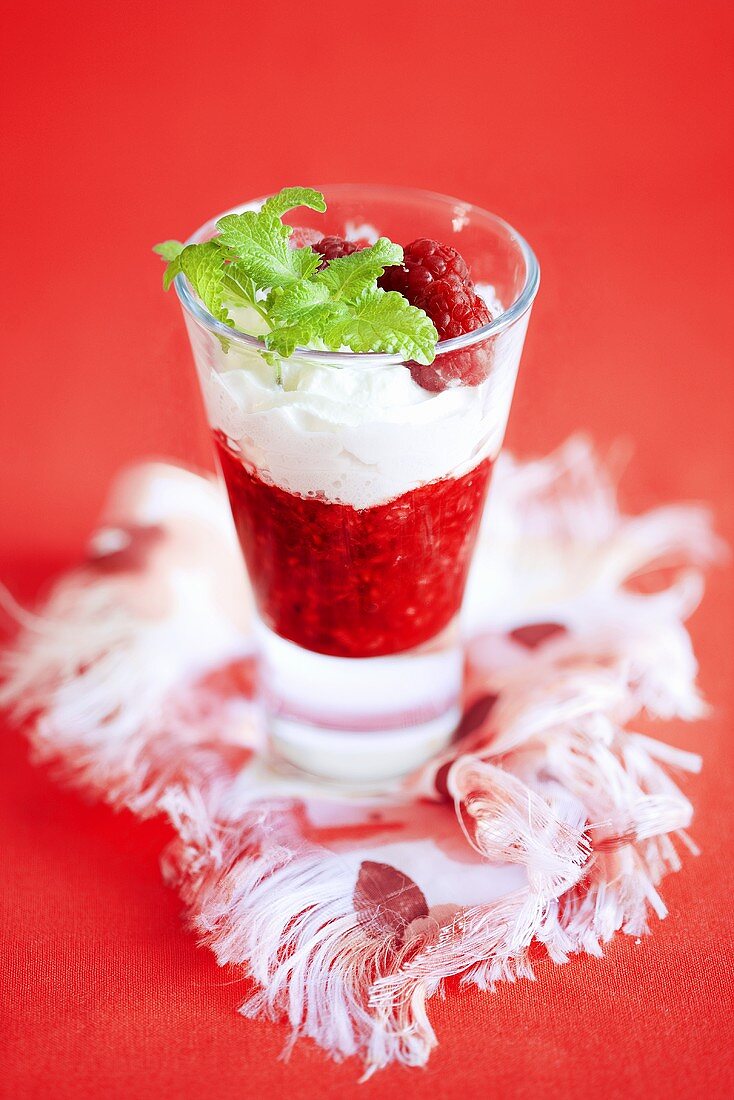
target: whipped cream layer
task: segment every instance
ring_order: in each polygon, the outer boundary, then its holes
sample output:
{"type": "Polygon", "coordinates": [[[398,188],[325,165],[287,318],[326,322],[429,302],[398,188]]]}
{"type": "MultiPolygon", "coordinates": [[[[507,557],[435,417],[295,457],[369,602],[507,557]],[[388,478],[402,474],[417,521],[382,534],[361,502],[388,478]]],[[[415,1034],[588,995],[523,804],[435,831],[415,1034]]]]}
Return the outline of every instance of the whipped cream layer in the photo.
{"type": "MultiPolygon", "coordinates": [[[[457,387],[434,393],[417,386],[406,366],[340,366],[294,358],[282,363],[282,385],[277,382],[275,369],[255,350],[232,345],[226,353],[215,338],[186,315],[210,425],[224,434],[243,460],[263,480],[302,497],[316,497],[362,509],[387,502],[412,489],[447,476],[461,476],[485,458],[495,458],[502,444],[528,315],[495,339],[494,363],[488,380],[478,387],[457,387]]],[[[252,311],[231,311],[237,327],[258,335],[258,317],[252,311]]],[[[500,312],[489,288],[480,288],[495,316],[500,312]]]]}

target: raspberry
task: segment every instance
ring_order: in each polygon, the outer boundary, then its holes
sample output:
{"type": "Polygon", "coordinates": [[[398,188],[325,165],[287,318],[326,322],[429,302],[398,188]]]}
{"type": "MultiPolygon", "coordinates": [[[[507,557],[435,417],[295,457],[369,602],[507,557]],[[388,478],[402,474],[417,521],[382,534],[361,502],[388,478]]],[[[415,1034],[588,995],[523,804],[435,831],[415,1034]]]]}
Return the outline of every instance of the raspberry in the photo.
{"type": "MultiPolygon", "coordinates": [[[[475,291],[466,262],[454,248],[427,238],[419,238],[404,248],[404,263],[387,268],[378,283],[383,289],[400,293],[413,305],[425,311],[436,327],[440,341],[474,331],[492,320],[485,304],[475,291]]],[[[413,379],[425,389],[436,391],[459,385],[476,386],[487,378],[492,362],[492,349],[485,344],[464,351],[440,354],[429,367],[412,362],[408,364],[413,379]]]]}
{"type": "Polygon", "coordinates": [[[479,386],[488,376],[492,365],[493,355],[492,349],[485,343],[463,351],[439,354],[431,364],[427,365],[411,362],[407,363],[412,378],[420,386],[428,391],[438,392],[459,386],[479,386]]]}
{"type": "Polygon", "coordinates": [[[378,284],[385,290],[396,291],[404,296],[414,305],[416,295],[427,288],[433,282],[455,276],[461,283],[470,283],[469,269],[462,256],[452,247],[427,238],[419,238],[406,246],[402,265],[396,265],[386,268],[378,284]]]}
{"type": "MultiPolygon", "coordinates": [[[[476,293],[472,284],[461,283],[456,275],[430,283],[411,303],[424,310],[436,326],[440,340],[449,339],[472,331],[489,323],[492,318],[484,302],[476,293]]],[[[493,361],[493,347],[486,341],[464,350],[438,354],[431,365],[423,365],[413,362],[408,365],[414,381],[425,389],[437,392],[456,385],[476,386],[482,383],[488,376],[493,361]]]]}
{"type": "Polygon", "coordinates": [[[456,275],[452,275],[430,283],[411,299],[412,304],[427,313],[437,329],[440,340],[449,339],[472,331],[490,322],[491,316],[484,302],[476,293],[472,284],[462,283],[456,275]]]}
{"type": "Polygon", "coordinates": [[[322,255],[323,259],[319,266],[318,270],[323,270],[331,260],[343,257],[351,254],[359,250],[360,246],[356,243],[337,236],[326,236],[315,242],[312,246],[314,250],[322,255]]]}

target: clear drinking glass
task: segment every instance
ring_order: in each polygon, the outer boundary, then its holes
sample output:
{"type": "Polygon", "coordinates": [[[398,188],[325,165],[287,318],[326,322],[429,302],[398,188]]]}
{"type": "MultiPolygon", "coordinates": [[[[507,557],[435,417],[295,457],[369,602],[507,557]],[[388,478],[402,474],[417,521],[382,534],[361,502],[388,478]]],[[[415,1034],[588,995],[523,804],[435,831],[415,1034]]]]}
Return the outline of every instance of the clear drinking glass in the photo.
{"type": "MultiPolygon", "coordinates": [[[[176,279],[209,420],[257,606],[263,691],[271,748],[278,757],[307,772],[343,782],[372,782],[407,773],[449,742],[460,715],[463,665],[457,619],[493,464],[501,448],[528,321],[540,278],[537,262],[527,243],[506,222],[470,204],[429,192],[391,187],[341,185],[322,188],[327,202],[326,215],[301,209],[291,215],[292,224],[354,239],[383,235],[401,244],[425,236],[455,246],[464,257],[494,319],[480,330],[440,343],[434,369],[457,382],[442,390],[424,389],[433,376],[395,356],[302,350],[275,367],[258,338],[221,324],[205,309],[181,274],[176,279]]],[[[193,234],[190,244],[212,237],[219,215],[193,234]]],[[[261,198],[229,212],[258,208],[261,198]]]]}

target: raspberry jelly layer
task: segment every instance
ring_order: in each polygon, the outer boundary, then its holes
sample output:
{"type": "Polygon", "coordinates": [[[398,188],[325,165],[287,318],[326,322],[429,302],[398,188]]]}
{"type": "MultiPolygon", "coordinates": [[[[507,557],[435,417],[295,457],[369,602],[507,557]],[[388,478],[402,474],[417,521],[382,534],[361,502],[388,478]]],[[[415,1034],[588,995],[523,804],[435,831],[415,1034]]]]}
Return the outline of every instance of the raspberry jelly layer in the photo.
{"type": "Polygon", "coordinates": [[[405,651],[430,640],[448,625],[459,610],[491,472],[489,458],[461,477],[444,479],[416,488],[389,502],[364,509],[296,495],[262,481],[229,448],[220,433],[214,434],[237,531],[262,619],[275,633],[312,651],[349,658],[386,655],[405,651]]]}

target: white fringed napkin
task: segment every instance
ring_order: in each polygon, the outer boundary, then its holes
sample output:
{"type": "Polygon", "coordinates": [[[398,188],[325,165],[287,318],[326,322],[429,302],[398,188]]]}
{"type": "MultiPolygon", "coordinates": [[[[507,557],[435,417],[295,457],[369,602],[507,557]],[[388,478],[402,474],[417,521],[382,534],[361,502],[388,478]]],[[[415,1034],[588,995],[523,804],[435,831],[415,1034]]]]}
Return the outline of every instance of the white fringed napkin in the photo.
{"type": "Polygon", "coordinates": [[[436,1042],[425,1004],[449,974],[487,990],[498,980],[533,976],[528,951],[535,942],[559,964],[578,951],[596,954],[617,930],[636,936],[647,930],[649,912],[667,913],[657,888],[665,873],[678,869],[693,810],[670,773],[699,770],[699,758],[633,731],[636,716],[698,718],[705,710],[695,686],[696,663],[684,622],[703,594],[701,568],[719,552],[706,512],[696,507],[663,507],[633,519],[620,514],[611,478],[583,439],[575,438],[544,460],[520,463],[504,455],[497,466],[466,602],[467,711],[452,749],[403,782],[359,800],[273,769],[264,754],[257,701],[257,664],[250,637],[250,600],[224,495],[215,483],[174,466],[147,463],[123,475],[85,563],[61,579],[40,616],[18,611],[23,631],[6,657],[0,700],[25,718],[38,759],[56,761],[67,779],[111,805],[144,817],[164,813],[177,834],[163,857],[165,878],[181,893],[192,926],[221,962],[239,965],[254,983],[241,1012],[288,1019],[293,1037],[310,1036],[335,1057],[361,1055],[368,1074],[392,1061],[420,1066],[436,1042]],[[674,566],[667,584],[651,595],[637,591],[632,578],[674,566]]]}

